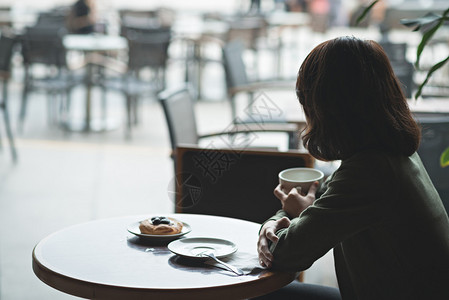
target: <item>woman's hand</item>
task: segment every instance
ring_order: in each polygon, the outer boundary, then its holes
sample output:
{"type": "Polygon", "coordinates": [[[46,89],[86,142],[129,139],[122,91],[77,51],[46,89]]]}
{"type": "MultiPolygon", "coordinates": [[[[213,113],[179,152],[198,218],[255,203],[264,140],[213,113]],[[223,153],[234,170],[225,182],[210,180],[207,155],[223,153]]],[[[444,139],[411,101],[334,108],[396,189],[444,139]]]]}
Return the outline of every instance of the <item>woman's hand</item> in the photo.
{"type": "Polygon", "coordinates": [[[275,233],[280,229],[289,227],[290,221],[286,216],[276,221],[272,220],[266,222],[263,226],[259,234],[258,247],[259,263],[260,261],[261,266],[270,268],[273,260],[273,256],[269,249],[269,241],[277,244],[278,238],[275,233]]]}
{"type": "Polygon", "coordinates": [[[274,191],[274,195],[280,200],[282,205],[282,209],[292,218],[299,217],[300,213],[313,203],[315,199],[315,195],[319,184],[317,180],[311,186],[308,191],[307,195],[303,195],[295,188],[291,189],[287,195],[279,184],[274,191]]]}

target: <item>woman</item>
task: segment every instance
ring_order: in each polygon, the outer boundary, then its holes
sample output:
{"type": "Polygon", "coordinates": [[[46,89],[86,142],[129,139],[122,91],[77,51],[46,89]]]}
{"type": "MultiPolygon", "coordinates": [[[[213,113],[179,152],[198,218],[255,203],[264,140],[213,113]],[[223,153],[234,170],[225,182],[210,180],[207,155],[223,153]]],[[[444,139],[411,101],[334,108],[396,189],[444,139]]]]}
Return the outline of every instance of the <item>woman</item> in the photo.
{"type": "MultiPolygon", "coordinates": [[[[299,271],[305,270],[333,247],[337,278],[342,299],[409,299],[449,299],[449,220],[442,203],[416,151],[419,145],[420,131],[409,110],[400,85],[381,46],[373,41],[365,41],[352,37],[341,37],[320,44],[306,58],[299,71],[296,86],[297,96],[304,110],[308,123],[303,140],[305,146],[315,158],[326,161],[341,160],[341,165],[327,180],[321,196],[315,196],[316,183],[307,195],[301,195],[294,189],[287,194],[279,185],[274,192],[284,208],[262,226],[258,244],[259,258],[263,266],[280,270],[299,271]]],[[[339,299],[337,294],[328,291],[320,298],[320,288],[314,288],[316,299],[339,299]]],[[[303,293],[302,285],[293,292],[303,293]]],[[[304,296],[297,299],[310,299],[304,296]]]]}
{"type": "Polygon", "coordinates": [[[73,33],[78,34],[88,34],[94,32],[94,28],[96,21],[96,8],[94,0],[77,0],[73,5],[70,12],[68,16],[67,25],[68,29],[73,33]]]}

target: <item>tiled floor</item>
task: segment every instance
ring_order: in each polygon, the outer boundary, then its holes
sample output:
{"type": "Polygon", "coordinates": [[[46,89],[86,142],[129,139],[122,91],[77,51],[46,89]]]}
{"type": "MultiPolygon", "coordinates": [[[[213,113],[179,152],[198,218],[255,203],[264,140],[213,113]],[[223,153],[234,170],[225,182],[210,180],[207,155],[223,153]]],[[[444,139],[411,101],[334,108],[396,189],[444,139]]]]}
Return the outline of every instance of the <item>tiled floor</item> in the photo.
{"type": "MultiPolygon", "coordinates": [[[[14,74],[10,87],[11,114],[16,135],[19,160],[16,165],[11,162],[8,144],[4,137],[3,126],[0,126],[3,142],[3,150],[0,154],[0,298],[5,300],[16,299],[68,299],[73,298],[49,287],[36,278],[31,268],[31,255],[33,247],[39,240],[59,229],[85,221],[116,216],[158,212],[163,213],[173,212],[173,204],[167,194],[168,186],[173,174],[168,133],[162,111],[158,103],[151,99],[146,99],[142,107],[142,123],[134,129],[132,139],[124,139],[123,100],[119,94],[108,93],[109,117],[115,118],[117,129],[100,133],[69,133],[54,125],[49,124],[47,119],[45,94],[35,94],[31,100],[25,126],[22,133],[16,130],[22,74],[18,68],[14,74]]],[[[206,96],[215,100],[197,102],[198,121],[200,129],[223,129],[231,122],[229,105],[224,101],[216,101],[224,97],[223,74],[218,68],[214,68],[205,78],[206,96]]],[[[306,281],[335,286],[332,257],[328,254],[317,262],[306,274],[306,281]]],[[[74,92],[74,117],[82,115],[84,90],[80,88],[74,92]]],[[[180,69],[175,65],[169,75],[169,81],[173,84],[180,69]]]]}

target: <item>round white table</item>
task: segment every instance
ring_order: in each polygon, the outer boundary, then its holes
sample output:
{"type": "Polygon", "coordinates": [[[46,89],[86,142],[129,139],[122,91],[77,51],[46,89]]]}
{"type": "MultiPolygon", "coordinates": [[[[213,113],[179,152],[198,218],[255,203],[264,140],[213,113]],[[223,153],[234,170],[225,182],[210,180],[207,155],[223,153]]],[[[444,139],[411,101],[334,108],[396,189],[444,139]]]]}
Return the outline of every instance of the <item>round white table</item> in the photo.
{"type": "Polygon", "coordinates": [[[193,259],[188,259],[174,254],[168,250],[167,243],[141,239],[127,232],[128,225],[158,214],[147,215],[131,216],[93,221],[73,226],[54,233],[40,241],[35,247],[33,253],[33,270],[37,277],[50,286],[63,292],[83,298],[96,299],[154,299],[245,299],[265,294],[285,286],[296,278],[298,274],[285,272],[273,272],[259,266],[256,246],[260,224],[232,218],[191,214],[174,214],[168,215],[190,225],[191,231],[183,237],[210,237],[223,239],[233,242],[239,250],[223,260],[244,270],[246,275],[238,276],[227,270],[193,259]]]}

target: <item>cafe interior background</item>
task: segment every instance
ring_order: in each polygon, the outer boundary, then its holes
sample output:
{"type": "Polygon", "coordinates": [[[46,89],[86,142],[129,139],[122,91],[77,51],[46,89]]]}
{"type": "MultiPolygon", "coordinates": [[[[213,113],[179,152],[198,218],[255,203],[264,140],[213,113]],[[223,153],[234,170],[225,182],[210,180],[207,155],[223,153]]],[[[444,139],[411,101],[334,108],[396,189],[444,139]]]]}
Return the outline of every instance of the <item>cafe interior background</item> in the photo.
{"type": "MultiPolygon", "coordinates": [[[[79,131],[68,128],[67,122],[84,119],[86,111],[86,85],[82,80],[71,91],[71,106],[62,113],[57,98],[51,96],[48,91],[30,90],[28,100],[26,117],[20,122],[21,99],[25,81],[24,60],[17,46],[12,57],[12,70],[8,85],[8,109],[17,157],[13,157],[3,120],[0,121],[0,133],[2,144],[0,157],[0,299],[66,299],[75,298],[50,288],[34,276],[31,266],[31,254],[34,245],[45,236],[64,227],[87,221],[126,215],[159,214],[174,212],[172,196],[174,170],[168,129],[163,110],[156,98],[157,90],[139,98],[138,122],[127,128],[125,98],[123,92],[112,88],[105,93],[106,107],[102,106],[103,90],[95,85],[91,92],[91,119],[106,118],[110,126],[104,130],[79,131]]],[[[97,12],[96,30],[108,35],[119,35],[122,22],[120,11],[158,11],[170,25],[171,35],[165,76],[166,88],[179,86],[187,81],[195,92],[194,106],[199,132],[222,131],[233,122],[219,42],[203,41],[200,74],[185,45],[204,34],[212,35],[216,26],[219,32],[214,37],[223,41],[223,30],[230,27],[229,16],[240,17],[255,15],[272,16],[273,24],[268,24],[255,39],[252,48],[245,48],[243,56],[249,77],[260,80],[274,77],[285,80],[294,78],[300,64],[309,51],[320,42],[337,36],[348,35],[379,41],[387,39],[394,43],[405,43],[407,47],[404,59],[414,63],[421,34],[399,24],[399,20],[412,13],[417,17],[435,9],[439,12],[447,8],[445,1],[392,0],[379,2],[368,18],[356,26],[353,19],[369,1],[346,0],[310,1],[309,10],[301,12],[300,6],[289,5],[294,17],[282,18],[287,8],[285,1],[261,1],[260,9],[250,7],[250,1],[237,0],[225,1],[184,1],[96,0],[97,12]],[[390,9],[398,15],[384,19],[390,9]],[[212,19],[213,26],[203,25],[206,19],[212,19]]],[[[60,13],[72,5],[74,1],[62,0],[0,0],[1,34],[12,32],[19,35],[29,26],[36,24],[40,16],[50,12],[60,13]]],[[[306,275],[304,281],[332,286],[336,285],[332,256],[328,253],[313,265],[306,275]]],[[[447,28],[442,28],[431,50],[425,53],[420,64],[429,65],[448,54],[448,39],[447,28]]],[[[270,91],[262,88],[259,92],[279,107],[300,110],[293,91],[270,91]]],[[[67,62],[75,76],[85,76],[86,69],[80,66],[86,55],[77,51],[67,51],[67,62]]],[[[282,150],[287,137],[267,133],[260,135],[260,142],[268,141],[282,150]]],[[[126,49],[117,49],[106,54],[112,59],[127,62],[126,49]]],[[[446,93],[448,85],[446,67],[434,77],[446,83],[446,93]]],[[[415,72],[412,79],[418,84],[424,78],[422,72],[415,72]]],[[[104,76],[116,76],[106,63],[104,76]]],[[[46,65],[38,67],[37,72],[46,73],[46,65]]],[[[142,24],[151,23],[146,18],[142,24]]]]}

